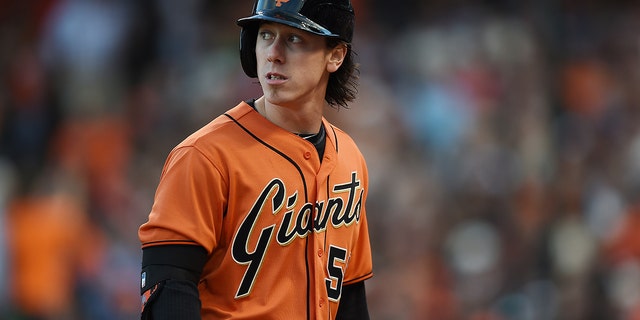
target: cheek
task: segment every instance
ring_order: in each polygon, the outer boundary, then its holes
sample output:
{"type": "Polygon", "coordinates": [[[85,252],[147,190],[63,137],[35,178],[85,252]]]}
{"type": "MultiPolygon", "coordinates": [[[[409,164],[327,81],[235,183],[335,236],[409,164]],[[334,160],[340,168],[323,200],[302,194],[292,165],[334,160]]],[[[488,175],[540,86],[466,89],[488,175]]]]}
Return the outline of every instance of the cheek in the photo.
{"type": "Polygon", "coordinates": [[[257,49],[255,51],[256,60],[258,69],[260,69],[264,64],[265,60],[265,56],[263,55],[261,50],[257,49]]]}
{"type": "Polygon", "coordinates": [[[264,46],[260,46],[259,42],[255,48],[255,54],[258,66],[264,66],[267,62],[269,54],[268,53],[268,47],[264,46]]]}
{"type": "Polygon", "coordinates": [[[299,77],[305,81],[303,82],[309,83],[313,85],[318,85],[319,81],[322,79],[325,74],[328,74],[326,68],[326,64],[322,64],[315,62],[315,63],[310,61],[304,68],[300,68],[296,71],[299,77]]]}
{"type": "Polygon", "coordinates": [[[305,66],[305,72],[309,74],[309,75],[313,74],[314,77],[319,77],[324,73],[329,72],[331,67],[325,55],[317,54],[315,56],[309,57],[302,62],[301,61],[301,65],[305,66]]]}

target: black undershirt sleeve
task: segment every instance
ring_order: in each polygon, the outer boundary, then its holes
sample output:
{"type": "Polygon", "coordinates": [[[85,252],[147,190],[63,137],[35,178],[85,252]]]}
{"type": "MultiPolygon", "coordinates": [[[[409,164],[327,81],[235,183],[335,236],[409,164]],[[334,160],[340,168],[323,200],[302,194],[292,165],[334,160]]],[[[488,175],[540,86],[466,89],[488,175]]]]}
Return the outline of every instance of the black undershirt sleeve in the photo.
{"type": "Polygon", "coordinates": [[[369,317],[364,280],[356,283],[344,286],[342,289],[342,294],[339,305],[336,320],[366,320],[370,319],[369,317]]]}
{"type": "Polygon", "coordinates": [[[157,289],[150,297],[145,306],[141,315],[141,320],[173,320],[177,319],[190,320],[201,320],[201,303],[199,299],[197,286],[193,282],[182,280],[173,280],[169,279],[159,283],[157,289]]]}
{"type": "Polygon", "coordinates": [[[174,319],[197,320],[201,319],[200,314],[201,304],[197,287],[202,270],[207,259],[207,253],[205,249],[199,246],[179,245],[167,245],[144,248],[142,260],[142,278],[141,293],[143,297],[143,305],[141,319],[146,320],[157,320],[174,319]]]}

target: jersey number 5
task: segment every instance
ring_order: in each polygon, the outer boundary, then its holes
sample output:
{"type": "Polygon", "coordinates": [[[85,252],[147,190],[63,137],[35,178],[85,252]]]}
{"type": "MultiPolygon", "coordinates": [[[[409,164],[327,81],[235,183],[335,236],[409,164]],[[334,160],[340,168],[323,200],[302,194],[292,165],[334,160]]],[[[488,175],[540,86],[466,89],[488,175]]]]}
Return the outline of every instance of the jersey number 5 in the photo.
{"type": "Polygon", "coordinates": [[[328,260],[327,263],[327,270],[330,278],[325,278],[326,287],[328,295],[329,300],[336,302],[340,299],[341,294],[342,290],[342,285],[344,276],[344,272],[342,266],[346,263],[347,251],[346,249],[338,247],[331,245],[330,247],[328,260]]]}

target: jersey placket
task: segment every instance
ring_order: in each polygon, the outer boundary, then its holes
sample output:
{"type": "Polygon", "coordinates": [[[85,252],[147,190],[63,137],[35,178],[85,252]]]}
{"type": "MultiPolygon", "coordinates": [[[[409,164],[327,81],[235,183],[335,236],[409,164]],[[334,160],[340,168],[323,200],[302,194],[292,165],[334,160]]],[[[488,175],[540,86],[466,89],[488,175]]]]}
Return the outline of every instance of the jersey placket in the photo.
{"type": "MultiPolygon", "coordinates": [[[[329,319],[329,313],[330,311],[325,282],[327,278],[326,263],[326,257],[325,246],[328,229],[321,230],[317,230],[315,224],[313,225],[312,231],[309,235],[311,241],[309,247],[310,253],[309,255],[313,262],[313,269],[309,271],[312,273],[314,296],[310,299],[313,304],[312,310],[315,310],[315,319],[329,319]]],[[[326,186],[318,185],[316,195],[317,193],[317,200],[321,201],[326,198],[322,194],[326,192],[326,186]]],[[[314,224],[317,222],[317,216],[314,216],[312,220],[314,224]]],[[[317,215],[321,213],[316,210],[314,214],[317,215]]]]}
{"type": "MultiPolygon", "coordinates": [[[[331,281],[328,274],[327,261],[327,240],[330,231],[329,222],[326,222],[316,230],[314,225],[312,254],[315,262],[315,288],[316,296],[315,301],[316,319],[329,319],[332,312],[331,308],[336,304],[330,302],[327,293],[327,281],[331,281]]],[[[326,207],[326,203],[330,196],[330,174],[335,167],[336,162],[334,161],[336,154],[331,142],[327,138],[324,157],[315,180],[316,186],[316,203],[322,202],[326,207]]],[[[329,212],[321,212],[321,210],[316,210],[315,214],[321,217],[314,217],[314,221],[318,222],[325,215],[329,212]]]]}

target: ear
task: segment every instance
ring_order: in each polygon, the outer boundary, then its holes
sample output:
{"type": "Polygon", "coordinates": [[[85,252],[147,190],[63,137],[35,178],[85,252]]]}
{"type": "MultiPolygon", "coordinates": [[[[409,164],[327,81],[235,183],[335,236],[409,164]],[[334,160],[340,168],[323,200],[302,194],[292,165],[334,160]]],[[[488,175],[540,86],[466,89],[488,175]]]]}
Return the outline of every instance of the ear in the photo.
{"type": "Polygon", "coordinates": [[[330,73],[337,71],[342,64],[348,52],[347,44],[340,44],[330,50],[329,55],[329,59],[327,65],[327,71],[330,73]]]}

